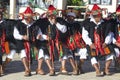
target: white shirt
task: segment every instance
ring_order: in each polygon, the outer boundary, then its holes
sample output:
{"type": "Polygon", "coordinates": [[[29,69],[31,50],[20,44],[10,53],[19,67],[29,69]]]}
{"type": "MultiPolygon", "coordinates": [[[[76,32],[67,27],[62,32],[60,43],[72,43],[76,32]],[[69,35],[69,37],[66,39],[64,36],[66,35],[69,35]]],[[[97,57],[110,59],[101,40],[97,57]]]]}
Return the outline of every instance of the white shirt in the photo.
{"type": "MultiPolygon", "coordinates": [[[[65,25],[61,25],[61,24],[57,22],[56,25],[57,29],[63,33],[65,33],[67,31],[67,27],[65,25]]],[[[51,24],[53,25],[53,24],[50,19],[48,19],[51,24]]]]}
{"type": "MultiPolygon", "coordinates": [[[[13,33],[14,38],[18,40],[22,40],[24,35],[21,35],[15,25],[13,33]]],[[[27,24],[25,20],[21,21],[28,26],[26,27],[28,28],[35,22],[33,22],[29,24],[27,24]]],[[[38,35],[42,35],[41,29],[39,27],[38,35]]],[[[35,38],[38,39],[38,36],[35,38]]]]}
{"type": "MultiPolygon", "coordinates": [[[[85,30],[84,26],[82,29],[82,37],[86,44],[90,46],[92,43],[92,41],[90,37],[88,36],[89,34],[87,30],[85,30]]],[[[112,41],[112,39],[113,33],[111,32],[106,36],[105,41],[106,44],[110,44],[112,41]]],[[[92,16],[90,19],[90,22],[94,22],[97,26],[95,27],[100,27],[97,25],[100,25],[103,21],[102,19],[98,24],[96,23],[94,18],[92,16]]]]}
{"type": "Polygon", "coordinates": [[[67,27],[64,25],[59,24],[61,23],[57,23],[56,26],[58,29],[59,30],[63,33],[65,33],[67,31],[67,27]]]}

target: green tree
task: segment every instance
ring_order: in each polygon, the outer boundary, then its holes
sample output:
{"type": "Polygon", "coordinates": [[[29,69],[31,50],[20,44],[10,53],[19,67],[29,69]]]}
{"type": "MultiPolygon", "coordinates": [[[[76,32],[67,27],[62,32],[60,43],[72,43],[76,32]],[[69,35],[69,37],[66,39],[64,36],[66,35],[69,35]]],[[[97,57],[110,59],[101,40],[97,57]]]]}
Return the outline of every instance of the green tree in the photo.
{"type": "Polygon", "coordinates": [[[85,4],[86,3],[82,0],[67,0],[67,5],[72,6],[84,6],[85,4]]]}
{"type": "Polygon", "coordinates": [[[7,1],[9,0],[0,0],[0,12],[4,12],[3,13],[4,18],[8,18],[8,12],[7,8],[8,2],[7,1]]]}

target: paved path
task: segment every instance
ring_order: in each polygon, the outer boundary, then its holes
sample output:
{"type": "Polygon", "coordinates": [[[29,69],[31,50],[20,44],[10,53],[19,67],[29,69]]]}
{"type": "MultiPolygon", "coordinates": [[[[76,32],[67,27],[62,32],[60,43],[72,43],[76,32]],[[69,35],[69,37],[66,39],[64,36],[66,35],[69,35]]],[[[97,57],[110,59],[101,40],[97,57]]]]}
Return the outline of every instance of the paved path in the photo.
{"type": "MultiPolygon", "coordinates": [[[[56,76],[49,76],[48,74],[46,75],[37,75],[35,74],[35,70],[37,66],[37,61],[34,61],[32,65],[31,66],[32,72],[32,76],[30,77],[24,77],[24,68],[22,64],[18,55],[17,54],[14,58],[14,60],[10,63],[8,65],[6,69],[6,75],[5,75],[1,77],[0,76],[0,80],[120,80],[120,75],[119,71],[118,73],[115,73],[114,67],[114,63],[112,63],[112,65],[110,69],[112,70],[110,71],[114,73],[114,74],[110,76],[98,77],[95,76],[95,74],[94,70],[91,65],[90,62],[91,61],[86,61],[84,65],[83,64],[83,69],[85,73],[86,74],[77,75],[79,76],[71,75],[63,75],[59,74],[60,63],[59,62],[55,62],[56,68],[55,66],[56,76]]],[[[44,62],[43,67],[43,68],[46,72],[47,74],[48,72],[48,67],[44,66],[46,65],[44,62]]],[[[66,67],[67,67],[68,71],[71,72],[71,65],[68,63],[66,67]]],[[[101,63],[103,68],[104,63],[103,60],[101,63]]]]}

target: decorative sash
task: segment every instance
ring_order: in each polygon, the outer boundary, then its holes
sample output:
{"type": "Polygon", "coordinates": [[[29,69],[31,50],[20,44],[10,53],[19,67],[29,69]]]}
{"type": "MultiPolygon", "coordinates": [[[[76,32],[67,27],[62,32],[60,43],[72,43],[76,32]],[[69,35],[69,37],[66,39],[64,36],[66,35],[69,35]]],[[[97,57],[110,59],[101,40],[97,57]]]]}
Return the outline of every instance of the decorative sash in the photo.
{"type": "Polygon", "coordinates": [[[2,35],[0,41],[2,42],[0,42],[2,53],[6,52],[5,51],[5,33],[3,29],[2,31],[2,35]]]}
{"type": "Polygon", "coordinates": [[[57,28],[56,30],[56,34],[55,41],[55,45],[57,49],[59,58],[60,56],[60,46],[59,48],[60,44],[58,37],[59,39],[59,32],[57,28]]]}
{"type": "Polygon", "coordinates": [[[67,40],[68,47],[72,50],[74,50],[76,48],[85,48],[86,46],[85,42],[83,41],[82,36],[79,32],[75,32],[73,36],[70,36],[67,40]]]}
{"type": "Polygon", "coordinates": [[[2,36],[0,40],[1,40],[1,44],[0,42],[2,48],[2,52],[8,54],[10,53],[10,50],[8,41],[5,41],[6,35],[4,29],[2,35],[2,36]]]}
{"type": "Polygon", "coordinates": [[[102,55],[106,54],[104,53],[104,49],[102,47],[102,43],[100,42],[102,42],[100,37],[99,34],[98,34],[96,29],[95,28],[94,35],[94,39],[96,50],[97,56],[100,51],[101,55],[102,55]]]}
{"type": "Polygon", "coordinates": [[[29,60],[30,62],[31,57],[30,56],[30,45],[28,41],[25,41],[24,43],[26,54],[28,62],[29,60]]]}
{"type": "Polygon", "coordinates": [[[54,42],[51,38],[50,33],[51,35],[51,27],[52,26],[48,25],[48,38],[49,36],[48,44],[48,48],[50,57],[50,61],[51,59],[53,63],[54,60],[54,54],[53,56],[54,52],[54,42]]]}
{"type": "Polygon", "coordinates": [[[100,51],[101,56],[102,55],[103,57],[103,55],[107,55],[111,53],[111,47],[112,46],[108,45],[104,48],[102,48],[102,44],[103,44],[99,35],[97,32],[97,30],[95,28],[94,35],[94,40],[95,44],[94,42],[96,49],[90,49],[91,53],[91,56],[97,56],[100,51]]]}
{"type": "Polygon", "coordinates": [[[74,35],[74,37],[75,43],[78,48],[85,48],[86,46],[85,42],[83,41],[82,36],[79,32],[76,32],[74,35]]]}
{"type": "Polygon", "coordinates": [[[74,50],[76,47],[75,42],[73,36],[69,36],[71,37],[68,37],[67,41],[67,45],[69,49],[74,50]]]}
{"type": "Polygon", "coordinates": [[[8,54],[10,53],[10,50],[8,41],[5,41],[5,48],[4,46],[5,50],[5,53],[8,54]]]}
{"type": "MultiPolygon", "coordinates": [[[[31,61],[31,56],[30,49],[30,45],[29,41],[25,40],[27,41],[24,41],[24,45],[26,53],[27,59],[29,62],[30,65],[31,61]]],[[[27,32],[27,36],[29,39],[29,29],[27,27],[26,32],[27,32]]],[[[30,66],[29,65],[29,67],[30,67],[30,66]]]]}

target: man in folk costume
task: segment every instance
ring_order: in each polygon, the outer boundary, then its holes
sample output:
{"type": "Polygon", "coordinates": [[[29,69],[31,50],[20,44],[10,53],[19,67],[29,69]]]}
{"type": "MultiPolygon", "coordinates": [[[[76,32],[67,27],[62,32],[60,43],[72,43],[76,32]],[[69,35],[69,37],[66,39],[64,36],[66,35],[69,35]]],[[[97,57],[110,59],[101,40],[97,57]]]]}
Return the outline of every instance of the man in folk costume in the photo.
{"type": "MultiPolygon", "coordinates": [[[[28,61],[27,58],[28,60],[28,55],[26,54],[25,45],[24,46],[25,41],[28,41],[30,34],[29,36],[28,28],[30,28],[30,27],[33,23],[34,22],[33,17],[33,11],[29,8],[31,7],[27,7],[23,14],[24,19],[22,21],[18,21],[16,25],[14,25],[13,33],[12,33],[15,40],[14,42],[16,42],[14,44],[16,48],[12,48],[10,52],[7,56],[6,60],[3,66],[4,66],[13,59],[13,57],[16,52],[20,54],[20,57],[23,63],[25,70],[25,76],[31,76],[31,72],[29,66],[30,66],[28,61]]],[[[30,60],[30,57],[29,58],[30,60]]]]}
{"type": "Polygon", "coordinates": [[[5,41],[5,24],[6,24],[4,19],[3,21],[3,12],[0,12],[0,78],[3,73],[2,68],[2,57],[3,53],[5,53],[4,45],[5,41]]]}
{"type": "Polygon", "coordinates": [[[5,61],[4,61],[2,66],[4,67],[2,68],[3,72],[4,72],[7,65],[10,61],[12,61],[14,55],[16,50],[16,44],[15,46],[16,41],[15,43],[15,38],[13,37],[13,33],[14,27],[17,23],[19,20],[7,19],[5,19],[5,39],[6,37],[5,42],[5,49],[6,57],[5,61]]]}
{"type": "MultiPolygon", "coordinates": [[[[38,62],[38,66],[36,70],[36,74],[44,75],[45,73],[42,69],[42,63],[45,58],[45,60],[48,66],[49,70],[49,75],[51,76],[55,75],[54,69],[51,64],[49,56],[49,53],[47,47],[47,36],[48,35],[44,34],[45,28],[45,26],[43,26],[47,23],[43,21],[45,20],[43,19],[39,19],[35,21],[33,21],[29,24],[28,22],[28,25],[26,24],[28,27],[29,40],[28,40],[30,45],[30,49],[33,45],[34,46],[38,49],[38,54],[37,58],[38,62]],[[44,25],[43,25],[41,24],[45,23],[44,25]]],[[[26,16],[26,13],[24,17],[27,19],[28,19],[30,18],[26,16]]],[[[32,10],[29,10],[28,12],[31,11],[32,15],[33,14],[32,10]]],[[[32,18],[31,14],[30,17],[32,18]]],[[[26,11],[27,13],[27,9],[26,11]]],[[[32,54],[31,52],[30,54],[32,54]]]]}
{"type": "Polygon", "coordinates": [[[116,69],[120,70],[120,5],[119,5],[116,10],[116,12],[117,18],[113,21],[113,25],[112,29],[114,33],[113,42],[113,43],[115,46],[114,47],[116,59],[116,63],[115,66],[116,64],[116,69]]]}
{"type": "MultiPolygon", "coordinates": [[[[45,73],[42,68],[42,64],[45,59],[45,63],[46,62],[49,69],[49,74],[50,76],[54,76],[55,74],[54,68],[51,63],[50,57],[48,49],[48,44],[47,46],[48,42],[48,38],[46,34],[42,34],[45,32],[43,30],[43,33],[41,29],[41,32],[39,32],[40,37],[37,37],[37,41],[35,41],[35,44],[38,50],[38,66],[36,70],[36,74],[45,75],[45,73]]],[[[39,22],[39,26],[40,28],[43,27],[45,28],[44,25],[41,24],[45,23],[47,22],[42,22],[45,20],[40,20],[42,21],[38,20],[39,22]]]]}
{"type": "MultiPolygon", "coordinates": [[[[67,53],[65,48],[63,50],[63,46],[66,47],[64,46],[65,40],[66,37],[64,37],[67,31],[67,26],[65,24],[65,20],[61,19],[63,18],[58,18],[57,16],[57,12],[56,8],[52,5],[51,4],[48,8],[47,14],[47,18],[46,25],[47,23],[46,33],[48,37],[48,42],[49,50],[50,58],[52,61],[53,62],[56,57],[58,58],[62,56],[62,52],[63,54],[66,53],[67,53]]],[[[66,71],[65,70],[65,66],[62,66],[62,72],[66,71]]],[[[64,62],[64,60],[62,60],[62,65],[64,62]]],[[[68,49],[67,51],[69,51],[68,49]]]]}
{"type": "Polygon", "coordinates": [[[41,39],[38,41],[37,45],[39,49],[38,64],[38,68],[37,70],[38,74],[45,74],[43,70],[42,69],[42,63],[44,59],[45,59],[49,68],[50,72],[49,76],[50,75],[51,76],[55,75],[54,66],[54,60],[57,56],[58,59],[58,55],[55,51],[56,49],[56,45],[57,41],[56,43],[57,40],[56,40],[58,37],[58,31],[56,30],[59,30],[64,33],[66,30],[66,26],[62,25],[56,21],[57,10],[56,9],[53,5],[50,5],[48,8],[48,10],[46,14],[47,16],[46,18],[42,18],[36,21],[36,25],[37,24],[39,25],[40,23],[40,26],[42,33],[41,39]],[[49,63],[53,62],[52,63],[52,64],[49,63]]]}
{"type": "Polygon", "coordinates": [[[71,74],[77,75],[77,71],[73,57],[72,51],[69,49],[68,44],[69,44],[68,41],[69,37],[68,30],[67,21],[66,21],[62,18],[57,18],[57,22],[58,22],[63,25],[65,25],[67,29],[66,30],[65,32],[62,32],[58,30],[59,31],[58,34],[59,34],[58,38],[59,48],[60,46],[59,51],[59,55],[61,62],[61,67],[60,72],[63,74],[68,74],[68,72],[66,68],[66,64],[67,60],[69,60],[71,64],[73,69],[73,73],[71,74]]]}
{"type": "Polygon", "coordinates": [[[82,25],[83,23],[82,35],[83,39],[88,46],[88,51],[91,57],[91,63],[95,69],[96,73],[97,78],[98,77],[102,76],[101,72],[100,71],[100,66],[99,61],[101,57],[105,57],[106,63],[105,61],[105,65],[104,74],[109,75],[111,75],[109,68],[111,63],[113,59],[113,54],[111,54],[115,52],[111,49],[114,49],[110,47],[113,47],[110,45],[112,41],[111,42],[112,38],[112,33],[110,29],[111,29],[111,23],[106,21],[102,19],[101,8],[95,4],[94,5],[91,11],[92,16],[84,21],[83,21],[82,25]]]}
{"type": "Polygon", "coordinates": [[[87,50],[83,48],[85,48],[85,44],[83,40],[82,39],[82,34],[81,36],[82,30],[82,28],[79,22],[74,20],[76,16],[77,15],[73,12],[68,12],[67,14],[67,18],[68,32],[69,35],[67,43],[70,50],[70,52],[71,50],[73,54],[71,54],[71,59],[70,57],[71,60],[70,61],[72,65],[74,72],[73,74],[77,74],[81,73],[79,74],[83,73],[82,68],[81,69],[83,62],[84,64],[84,61],[87,57],[87,50]],[[74,64],[73,55],[75,59],[75,63],[74,64]],[[78,54],[79,56],[76,55],[76,53],[80,53],[78,54]],[[80,59],[80,61],[77,60],[80,59]]]}
{"type": "Polygon", "coordinates": [[[52,26],[55,24],[51,21],[53,20],[48,19],[52,16],[50,15],[54,15],[52,17],[53,19],[55,15],[56,17],[56,13],[57,13],[55,8],[53,7],[55,6],[50,5],[48,8],[48,10],[46,14],[47,16],[43,18],[38,19],[35,23],[35,24],[39,25],[39,26],[41,29],[40,37],[36,42],[36,46],[38,49],[39,50],[38,55],[38,66],[36,72],[36,73],[41,75],[45,75],[45,73],[42,68],[42,64],[44,60],[45,60],[49,69],[49,74],[50,76],[54,76],[55,74],[53,59],[54,59],[54,42],[52,42],[53,38],[51,38],[56,36],[56,32],[55,29],[53,30],[54,27],[53,26],[51,30],[51,26],[52,26]]]}

